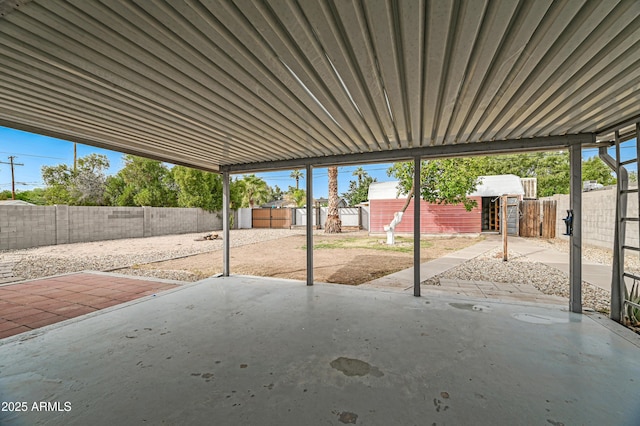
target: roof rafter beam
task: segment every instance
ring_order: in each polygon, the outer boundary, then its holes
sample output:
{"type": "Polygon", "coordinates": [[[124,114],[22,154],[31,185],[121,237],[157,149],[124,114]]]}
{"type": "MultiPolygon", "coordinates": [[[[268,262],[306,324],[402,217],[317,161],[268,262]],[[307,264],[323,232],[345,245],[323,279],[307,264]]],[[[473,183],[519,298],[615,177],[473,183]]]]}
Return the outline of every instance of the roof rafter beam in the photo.
{"type": "Polygon", "coordinates": [[[632,126],[640,121],[640,115],[638,115],[626,120],[604,128],[600,129],[595,132],[596,135],[601,136],[608,135],[616,130],[620,130],[626,127],[632,126]]]}
{"type": "Polygon", "coordinates": [[[221,166],[220,170],[232,173],[261,172],[301,168],[311,165],[315,167],[389,162],[410,160],[416,156],[429,159],[501,154],[525,152],[545,151],[559,149],[565,149],[576,144],[583,145],[596,144],[595,135],[590,133],[572,135],[553,136],[522,139],[493,141],[450,145],[442,145],[385,151],[338,155],[266,162],[239,164],[221,166]]]}
{"type": "Polygon", "coordinates": [[[68,141],[120,152],[125,154],[129,154],[155,160],[211,172],[219,173],[218,167],[212,168],[206,160],[193,161],[193,157],[189,161],[177,158],[164,150],[161,151],[152,149],[141,149],[132,145],[127,146],[109,141],[99,141],[94,138],[90,138],[53,128],[37,127],[21,121],[16,121],[4,118],[0,118],[0,126],[7,127],[27,132],[36,133],[41,135],[68,141]]]}

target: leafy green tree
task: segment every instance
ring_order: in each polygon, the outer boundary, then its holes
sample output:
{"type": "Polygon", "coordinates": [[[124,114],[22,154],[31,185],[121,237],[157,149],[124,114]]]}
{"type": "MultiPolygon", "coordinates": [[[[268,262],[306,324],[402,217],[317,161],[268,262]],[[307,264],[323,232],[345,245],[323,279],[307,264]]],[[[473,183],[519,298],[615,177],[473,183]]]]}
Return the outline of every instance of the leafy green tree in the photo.
{"type": "Polygon", "coordinates": [[[172,170],[173,177],[179,189],[177,203],[179,207],[198,207],[210,211],[220,211],[222,208],[222,180],[220,175],[191,168],[180,166],[175,166],[172,170]]]}
{"type": "MultiPolygon", "coordinates": [[[[466,210],[470,210],[477,205],[476,201],[468,198],[467,195],[475,190],[477,185],[477,174],[471,159],[463,158],[422,161],[420,178],[421,182],[419,191],[421,198],[428,202],[442,204],[463,204],[466,210]]],[[[414,166],[412,161],[402,163],[395,163],[388,169],[387,174],[394,177],[400,181],[400,194],[407,195],[407,201],[401,211],[404,212],[415,192],[413,181],[414,166]]]]}
{"type": "Polygon", "coordinates": [[[268,186],[269,193],[268,197],[267,202],[278,201],[283,199],[285,195],[279,187],[278,185],[273,186],[275,187],[268,186]]]}
{"type": "Polygon", "coordinates": [[[594,180],[605,186],[616,184],[616,179],[613,175],[611,170],[598,156],[594,156],[586,160],[583,160],[582,165],[582,177],[583,181],[588,180],[594,180]]]}
{"type": "Polygon", "coordinates": [[[121,174],[117,173],[116,175],[107,177],[105,187],[104,199],[106,205],[115,206],[134,206],[132,196],[127,198],[123,195],[127,189],[127,185],[124,180],[121,174]]]}
{"type": "Polygon", "coordinates": [[[45,191],[45,198],[48,204],[75,204],[72,199],[70,192],[71,188],[71,182],[73,175],[73,169],[65,164],[60,164],[56,166],[43,166],[41,169],[43,180],[46,186],[45,191]]]}
{"type": "Polygon", "coordinates": [[[31,190],[24,192],[23,197],[24,201],[30,202],[30,203],[38,205],[46,205],[46,200],[44,194],[45,190],[42,188],[34,188],[31,190]]]}
{"type": "MultiPolygon", "coordinates": [[[[473,160],[474,165],[478,175],[514,174],[520,177],[537,177],[537,187],[538,197],[551,196],[555,194],[569,194],[570,180],[569,152],[544,152],[542,153],[531,153],[485,157],[478,157],[473,160]]],[[[616,181],[608,167],[596,156],[582,162],[583,169],[582,174],[582,180],[595,180],[604,185],[613,185],[616,181]]]]}
{"type": "Polygon", "coordinates": [[[56,166],[43,166],[41,170],[46,187],[44,191],[44,197],[48,204],[91,205],[102,205],[106,179],[105,171],[109,166],[108,158],[101,154],[92,154],[78,159],[76,170],[63,163],[56,166]]]}
{"type": "Polygon", "coordinates": [[[539,197],[550,196],[556,194],[568,193],[570,180],[569,165],[569,152],[544,152],[542,153],[528,153],[475,158],[473,162],[478,175],[489,175],[512,174],[522,177],[537,177],[537,191],[539,197]]]}
{"type": "MultiPolygon", "coordinates": [[[[38,205],[46,205],[46,201],[44,198],[44,189],[40,188],[35,188],[31,190],[17,191],[16,190],[15,199],[38,205]]],[[[0,191],[0,200],[12,200],[12,192],[9,190],[0,191]]]]}
{"type": "Polygon", "coordinates": [[[78,204],[83,205],[104,205],[104,194],[106,179],[105,171],[108,169],[110,164],[107,156],[100,154],[91,154],[84,157],[78,158],[76,171],[73,174],[71,195],[76,199],[78,204]]]}
{"type": "Polygon", "coordinates": [[[283,197],[288,201],[295,203],[297,207],[303,207],[306,203],[306,190],[298,189],[290,185],[287,191],[283,197]]]}
{"type": "Polygon", "coordinates": [[[269,191],[268,186],[265,181],[254,174],[249,175],[244,175],[241,181],[242,183],[243,201],[242,205],[252,208],[257,204],[259,205],[268,201],[269,191]]]}
{"type": "Polygon", "coordinates": [[[349,186],[349,190],[341,196],[347,201],[350,206],[353,206],[365,201],[368,200],[368,193],[369,187],[372,182],[376,182],[376,179],[369,176],[367,172],[359,166],[352,174],[357,177],[357,181],[350,181],[349,186]]]}
{"type": "MultiPolygon", "coordinates": [[[[32,204],[39,205],[46,205],[46,199],[44,198],[44,194],[45,190],[42,188],[34,188],[34,189],[16,192],[16,199],[24,201],[32,204]]],[[[8,190],[0,192],[0,200],[11,199],[13,194],[8,190]]]]}
{"type": "Polygon", "coordinates": [[[230,181],[230,186],[229,190],[230,194],[230,209],[236,209],[241,208],[247,206],[243,206],[244,198],[244,180],[237,178],[233,179],[233,177],[230,181]]]}
{"type": "Polygon", "coordinates": [[[125,153],[124,158],[125,167],[118,172],[116,176],[107,183],[106,193],[113,205],[126,206],[139,206],[172,207],[177,206],[178,190],[170,170],[161,162],[131,155],[125,153]]]}
{"type": "Polygon", "coordinates": [[[527,176],[517,176],[524,177],[537,177],[538,197],[544,197],[556,194],[568,193],[570,185],[569,156],[568,152],[562,153],[539,153],[534,155],[533,158],[539,160],[531,167],[533,171],[527,176]]]}

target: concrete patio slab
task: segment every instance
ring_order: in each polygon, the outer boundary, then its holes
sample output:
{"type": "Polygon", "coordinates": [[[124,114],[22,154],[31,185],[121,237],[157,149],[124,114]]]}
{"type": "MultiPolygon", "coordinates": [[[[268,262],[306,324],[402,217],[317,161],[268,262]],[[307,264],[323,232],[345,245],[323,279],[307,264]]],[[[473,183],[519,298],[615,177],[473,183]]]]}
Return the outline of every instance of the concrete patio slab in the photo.
{"type": "Polygon", "coordinates": [[[418,298],[402,293],[332,285],[306,286],[300,282],[239,276],[210,279],[161,294],[142,303],[134,302],[3,340],[0,345],[0,400],[26,402],[29,408],[24,412],[0,412],[0,424],[167,424],[288,425],[308,424],[421,425],[571,424],[592,425],[637,425],[640,412],[635,396],[640,377],[640,336],[598,314],[572,314],[562,307],[434,295],[418,298]],[[51,402],[50,411],[38,411],[39,402],[51,402]]]}

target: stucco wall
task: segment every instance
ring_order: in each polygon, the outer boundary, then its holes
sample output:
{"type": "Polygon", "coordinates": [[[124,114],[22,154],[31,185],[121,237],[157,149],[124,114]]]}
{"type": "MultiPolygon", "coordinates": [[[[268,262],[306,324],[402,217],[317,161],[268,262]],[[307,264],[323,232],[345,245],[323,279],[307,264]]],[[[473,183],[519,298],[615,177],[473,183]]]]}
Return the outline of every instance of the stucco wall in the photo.
{"type": "MultiPolygon", "coordinates": [[[[361,207],[342,207],[338,209],[342,227],[356,227],[361,225],[363,230],[367,230],[369,225],[368,216],[368,209],[361,207]]],[[[306,208],[295,208],[295,218],[294,225],[298,226],[302,226],[306,225],[306,208]]],[[[323,228],[327,218],[328,207],[320,207],[320,228],[323,228]]],[[[317,224],[317,216],[318,208],[312,208],[313,218],[313,223],[317,224]]]]}

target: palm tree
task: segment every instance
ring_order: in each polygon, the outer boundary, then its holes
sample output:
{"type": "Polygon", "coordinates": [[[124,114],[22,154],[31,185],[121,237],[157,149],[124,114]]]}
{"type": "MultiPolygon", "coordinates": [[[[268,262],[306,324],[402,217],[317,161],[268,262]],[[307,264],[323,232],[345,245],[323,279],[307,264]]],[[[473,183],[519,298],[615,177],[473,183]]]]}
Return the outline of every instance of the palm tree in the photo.
{"type": "Polygon", "coordinates": [[[338,204],[339,201],[338,196],[338,180],[337,182],[338,171],[337,167],[328,167],[329,185],[329,194],[327,218],[325,225],[325,233],[341,233],[341,222],[339,217],[338,204]]]}
{"type": "Polygon", "coordinates": [[[300,189],[299,188],[299,180],[303,175],[303,174],[300,170],[296,169],[291,172],[290,177],[296,180],[296,190],[300,189]]]}
{"type": "Polygon", "coordinates": [[[357,167],[352,174],[353,176],[357,176],[358,180],[358,186],[359,188],[362,184],[362,180],[366,175],[367,177],[367,172],[361,167],[357,167]]]}
{"type": "Polygon", "coordinates": [[[251,175],[244,175],[242,180],[244,193],[243,200],[243,204],[248,204],[250,208],[253,208],[255,203],[260,204],[266,202],[269,195],[269,190],[265,181],[253,174],[251,175]]]}
{"type": "Polygon", "coordinates": [[[306,191],[304,190],[295,189],[291,188],[291,190],[284,194],[284,199],[288,201],[295,203],[297,207],[303,207],[306,203],[306,191]]]}

